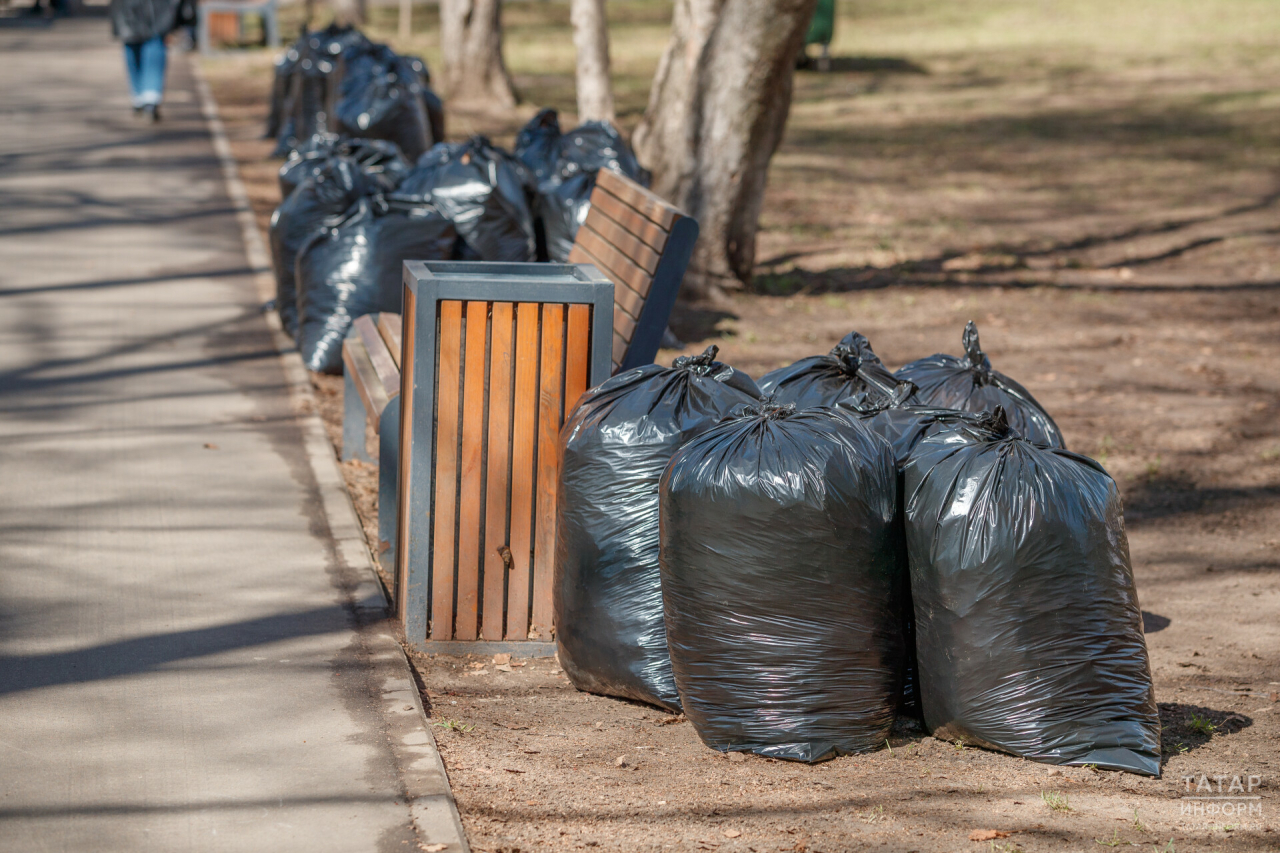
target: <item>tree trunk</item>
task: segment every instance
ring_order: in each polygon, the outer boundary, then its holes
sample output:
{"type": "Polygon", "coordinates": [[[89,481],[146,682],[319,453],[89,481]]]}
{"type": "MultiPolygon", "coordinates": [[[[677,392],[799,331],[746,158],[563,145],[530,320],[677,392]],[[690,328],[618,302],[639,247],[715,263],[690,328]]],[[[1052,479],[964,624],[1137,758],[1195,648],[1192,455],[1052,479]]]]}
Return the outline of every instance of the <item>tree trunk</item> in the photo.
{"type": "Polygon", "coordinates": [[[782,137],[792,95],[794,65],[817,0],[676,0],[671,39],[656,72],[646,113],[632,140],[641,161],[654,172],[653,190],[698,219],[701,234],[682,289],[684,298],[714,299],[750,280],[768,164],[782,137]]]}
{"type": "MultiPolygon", "coordinates": [[[[345,26],[363,27],[367,20],[367,0],[332,0],[332,6],[334,13],[334,21],[340,25],[345,26]]],[[[307,19],[310,20],[310,13],[307,19]]]]}
{"type": "Polygon", "coordinates": [[[615,107],[610,78],[609,44],[604,0],[571,0],[571,15],[577,59],[576,66],[576,83],[579,122],[593,120],[615,122],[615,107]]]}
{"type": "Polygon", "coordinates": [[[491,109],[510,109],[517,101],[512,81],[502,56],[501,0],[440,0],[443,93],[454,104],[491,109]]]}

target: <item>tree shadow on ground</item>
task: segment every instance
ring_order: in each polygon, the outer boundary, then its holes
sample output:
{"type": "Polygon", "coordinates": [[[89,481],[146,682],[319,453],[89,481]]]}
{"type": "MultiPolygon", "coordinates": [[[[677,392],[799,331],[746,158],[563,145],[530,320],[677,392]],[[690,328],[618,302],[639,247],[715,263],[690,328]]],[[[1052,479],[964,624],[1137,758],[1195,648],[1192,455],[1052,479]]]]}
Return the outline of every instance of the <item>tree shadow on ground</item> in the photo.
{"type": "Polygon", "coordinates": [[[828,67],[824,70],[820,70],[816,59],[809,57],[798,65],[796,70],[809,71],[818,71],[822,73],[886,73],[926,75],[930,73],[927,67],[903,57],[861,56],[831,56],[828,61],[828,67]]]}
{"type": "Polygon", "coordinates": [[[1253,725],[1253,719],[1238,713],[1197,705],[1178,703],[1158,703],[1161,725],[1162,764],[1173,756],[1194,751],[1208,745],[1213,738],[1233,735],[1253,725]]]}

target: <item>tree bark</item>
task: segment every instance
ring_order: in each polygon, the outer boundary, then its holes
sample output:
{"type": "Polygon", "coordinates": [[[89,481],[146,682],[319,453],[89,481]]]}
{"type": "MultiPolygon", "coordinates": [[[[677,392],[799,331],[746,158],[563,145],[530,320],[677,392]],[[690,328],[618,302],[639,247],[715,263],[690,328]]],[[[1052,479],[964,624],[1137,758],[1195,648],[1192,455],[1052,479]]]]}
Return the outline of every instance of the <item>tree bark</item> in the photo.
{"type": "Polygon", "coordinates": [[[604,0],[571,0],[571,15],[577,59],[576,66],[576,84],[579,122],[594,120],[614,122],[616,118],[614,100],[610,77],[609,43],[604,0]]]}
{"type": "MultiPolygon", "coordinates": [[[[334,13],[334,20],[338,25],[360,27],[367,22],[367,0],[332,0],[332,6],[334,13]]],[[[310,7],[308,4],[308,22],[311,18],[310,7]]]]}
{"type": "Polygon", "coordinates": [[[455,104],[492,109],[508,109],[516,105],[517,100],[513,84],[502,55],[501,0],[440,0],[442,63],[442,87],[445,95],[455,104]]]}
{"type": "Polygon", "coordinates": [[[749,281],[754,263],[756,236],[770,160],[782,138],[792,94],[794,65],[817,0],[676,0],[670,41],[655,75],[647,111],[632,140],[640,160],[654,172],[653,190],[698,219],[701,234],[681,292],[684,298],[713,300],[749,281]]]}

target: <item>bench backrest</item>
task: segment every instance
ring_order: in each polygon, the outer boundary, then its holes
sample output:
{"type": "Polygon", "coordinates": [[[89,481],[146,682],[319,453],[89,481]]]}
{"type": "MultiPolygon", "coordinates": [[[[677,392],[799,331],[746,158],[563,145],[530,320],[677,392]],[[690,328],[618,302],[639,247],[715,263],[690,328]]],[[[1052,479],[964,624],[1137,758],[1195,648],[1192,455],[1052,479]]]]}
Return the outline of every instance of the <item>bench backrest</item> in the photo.
{"type": "Polygon", "coordinates": [[[612,358],[614,372],[654,362],[698,234],[697,222],[627,177],[603,168],[598,174],[588,213],[578,232],[568,260],[573,263],[592,263],[615,284],[614,336],[612,358]]]}

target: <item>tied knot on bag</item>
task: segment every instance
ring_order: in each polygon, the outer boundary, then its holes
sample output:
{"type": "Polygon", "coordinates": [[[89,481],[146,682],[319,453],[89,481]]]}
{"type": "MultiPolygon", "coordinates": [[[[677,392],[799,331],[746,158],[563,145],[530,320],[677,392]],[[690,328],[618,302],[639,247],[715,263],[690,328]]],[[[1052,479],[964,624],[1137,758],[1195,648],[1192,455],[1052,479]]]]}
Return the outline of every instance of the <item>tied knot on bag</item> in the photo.
{"type": "Polygon", "coordinates": [[[862,364],[862,356],[856,349],[844,344],[837,344],[830,352],[829,356],[837,361],[841,370],[851,376],[855,376],[862,364]]]}
{"type": "Polygon", "coordinates": [[[796,412],[796,405],[792,403],[779,403],[771,396],[758,405],[748,405],[743,408],[742,414],[747,417],[759,417],[768,420],[776,420],[791,416],[796,412]]]}
{"type": "Polygon", "coordinates": [[[963,343],[966,355],[964,360],[965,364],[973,373],[975,385],[980,386],[986,386],[992,382],[992,365],[985,353],[981,350],[978,330],[974,321],[969,321],[966,325],[963,335],[963,343]]]}
{"type": "Polygon", "coordinates": [[[672,365],[674,369],[688,370],[698,375],[705,375],[709,373],[715,364],[715,359],[718,353],[718,346],[713,344],[707,347],[701,355],[691,356],[680,356],[675,359],[672,365]]]}
{"type": "MultiPolygon", "coordinates": [[[[840,405],[864,415],[874,415],[886,410],[904,406],[917,390],[917,386],[908,380],[903,380],[896,383],[890,392],[877,395],[866,394],[849,398],[845,401],[840,401],[840,405]]],[[[880,390],[879,386],[873,386],[880,390]]]]}
{"type": "Polygon", "coordinates": [[[994,440],[1015,439],[1023,437],[1008,423],[1007,414],[1003,406],[997,405],[991,413],[984,412],[979,417],[980,426],[990,432],[994,440]]]}

